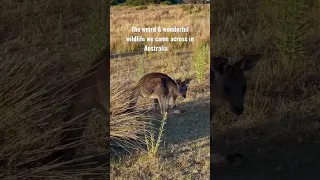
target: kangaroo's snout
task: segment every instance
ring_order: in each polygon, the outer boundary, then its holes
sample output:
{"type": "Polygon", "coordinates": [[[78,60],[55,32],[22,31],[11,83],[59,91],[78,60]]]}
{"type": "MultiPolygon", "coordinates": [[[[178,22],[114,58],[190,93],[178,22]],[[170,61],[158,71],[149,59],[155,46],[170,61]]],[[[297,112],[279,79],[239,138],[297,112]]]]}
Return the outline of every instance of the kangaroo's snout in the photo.
{"type": "Polygon", "coordinates": [[[186,98],[186,95],[182,95],[183,98],[186,98]]]}

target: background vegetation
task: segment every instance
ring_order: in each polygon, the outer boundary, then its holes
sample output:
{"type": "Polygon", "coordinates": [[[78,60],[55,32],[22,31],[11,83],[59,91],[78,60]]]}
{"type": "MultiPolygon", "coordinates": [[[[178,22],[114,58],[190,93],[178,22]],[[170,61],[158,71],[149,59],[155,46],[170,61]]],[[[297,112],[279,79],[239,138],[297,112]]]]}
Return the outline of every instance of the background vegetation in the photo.
{"type": "Polygon", "coordinates": [[[120,7],[114,6],[111,11],[110,18],[110,49],[112,53],[119,53],[135,51],[143,51],[145,45],[151,46],[152,45],[158,46],[163,45],[168,46],[169,51],[192,51],[201,44],[208,44],[210,32],[209,33],[210,23],[208,19],[209,15],[209,6],[201,5],[187,5],[171,6],[161,5],[157,6],[151,5],[149,6],[145,6],[146,8],[137,10],[137,7],[120,7]],[[164,28],[177,27],[185,27],[189,26],[189,33],[166,33],[162,32],[150,33],[139,33],[139,36],[150,37],[188,37],[190,36],[195,38],[195,42],[150,42],[152,43],[146,42],[142,43],[138,42],[127,42],[125,38],[138,34],[131,32],[131,26],[140,27],[138,28],[160,26],[164,28]]]}
{"type": "Polygon", "coordinates": [[[237,119],[224,107],[216,114],[214,124],[217,142],[213,148],[216,152],[231,153],[243,152],[247,160],[242,166],[216,170],[212,178],[235,179],[269,179],[273,178],[288,179],[298,179],[302,178],[311,179],[316,178],[319,157],[316,152],[319,147],[319,110],[319,71],[319,19],[314,17],[319,16],[319,1],[305,0],[292,0],[266,1],[248,0],[246,1],[217,1],[213,7],[211,19],[213,23],[211,27],[212,37],[212,48],[210,52],[212,56],[221,55],[230,56],[235,60],[246,54],[261,53],[264,57],[255,70],[247,74],[249,79],[248,90],[244,115],[237,119]]]}
{"type": "Polygon", "coordinates": [[[164,4],[168,5],[175,4],[180,4],[184,1],[180,0],[111,0],[110,3],[112,5],[120,5],[137,6],[153,4],[164,4]]]}

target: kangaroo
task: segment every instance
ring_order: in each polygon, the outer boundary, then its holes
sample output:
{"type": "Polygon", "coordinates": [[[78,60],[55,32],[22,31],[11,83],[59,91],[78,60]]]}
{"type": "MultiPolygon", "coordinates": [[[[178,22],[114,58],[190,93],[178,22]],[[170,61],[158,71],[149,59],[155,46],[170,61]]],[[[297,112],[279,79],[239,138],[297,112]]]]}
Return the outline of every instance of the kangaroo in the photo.
{"type": "Polygon", "coordinates": [[[142,96],[142,97],[154,99],[154,103],[153,105],[155,109],[155,104],[159,103],[161,114],[164,114],[169,108],[169,101],[171,97],[173,100],[173,105],[172,109],[176,107],[176,98],[180,95],[184,98],[186,98],[187,91],[188,87],[187,86],[192,79],[188,79],[184,81],[178,80],[175,81],[166,74],[157,72],[152,72],[154,73],[149,73],[143,76],[135,87],[132,96],[132,101],[129,105],[128,111],[132,111],[134,106],[135,106],[139,97],[142,96]]]}
{"type": "Polygon", "coordinates": [[[87,125],[88,117],[88,112],[94,108],[101,109],[106,118],[109,117],[109,95],[110,91],[109,84],[109,74],[110,64],[108,59],[109,53],[109,47],[106,47],[96,58],[92,64],[91,68],[87,71],[84,74],[75,84],[72,94],[75,94],[72,105],[70,106],[68,115],[64,119],[65,123],[66,122],[74,118],[75,121],[63,128],[59,145],[66,147],[61,150],[54,152],[50,155],[42,160],[42,163],[46,164],[51,162],[56,159],[60,158],[60,160],[66,161],[74,159],[76,155],[76,147],[73,147],[72,144],[77,144],[82,137],[82,135],[87,125]]]}
{"type": "Polygon", "coordinates": [[[228,58],[224,57],[215,57],[211,59],[210,66],[211,84],[210,89],[210,111],[211,131],[211,135],[210,140],[212,145],[213,141],[213,137],[212,130],[214,129],[213,124],[213,118],[215,113],[219,108],[225,104],[228,104],[230,111],[239,116],[243,113],[244,109],[244,99],[247,87],[246,79],[243,73],[252,69],[262,57],[259,53],[254,55],[249,55],[242,57],[244,58],[231,65],[228,62],[228,58]]]}
{"type": "Polygon", "coordinates": [[[227,103],[231,112],[238,116],[242,114],[244,109],[243,107],[244,103],[244,98],[246,91],[246,79],[244,75],[244,72],[252,69],[260,59],[261,57],[260,53],[259,54],[246,56],[242,59],[232,65],[228,64],[228,59],[225,57],[215,57],[211,63],[210,70],[211,75],[212,74],[213,78],[211,78],[210,94],[211,98],[211,107],[210,120],[212,118],[217,109],[221,107],[224,103],[227,103]]]}

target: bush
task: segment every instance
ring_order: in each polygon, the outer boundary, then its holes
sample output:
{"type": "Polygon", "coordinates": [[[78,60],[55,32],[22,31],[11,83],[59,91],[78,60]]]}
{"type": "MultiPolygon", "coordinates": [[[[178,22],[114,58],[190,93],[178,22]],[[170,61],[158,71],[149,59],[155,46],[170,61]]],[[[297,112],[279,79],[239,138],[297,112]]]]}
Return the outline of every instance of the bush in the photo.
{"type": "Polygon", "coordinates": [[[155,1],[151,0],[127,0],[125,3],[126,5],[133,6],[147,5],[152,3],[155,1]]]}
{"type": "Polygon", "coordinates": [[[165,2],[161,2],[161,4],[170,5],[174,4],[170,1],[163,1],[165,2]]]}
{"type": "Polygon", "coordinates": [[[118,0],[111,0],[110,3],[112,5],[116,5],[120,4],[118,0]]]}
{"type": "Polygon", "coordinates": [[[193,58],[194,66],[196,70],[196,75],[199,83],[203,82],[203,80],[205,79],[205,75],[207,64],[208,66],[208,61],[209,57],[208,57],[210,50],[209,51],[209,46],[201,44],[197,47],[195,54],[193,58]]]}
{"type": "Polygon", "coordinates": [[[125,2],[125,0],[111,0],[110,3],[112,5],[117,5],[121,4],[125,2]]]}
{"type": "MultiPolygon", "coordinates": [[[[156,2],[156,0],[125,0],[127,1],[121,0],[112,0],[111,3],[111,5],[116,5],[120,4],[124,2],[126,5],[133,6],[150,5],[150,4],[157,5],[156,2]]],[[[164,0],[166,1],[160,0],[160,4],[170,5],[180,3],[182,2],[178,0],[164,0]]]]}
{"type": "Polygon", "coordinates": [[[145,5],[140,6],[136,7],[136,10],[144,10],[149,8],[145,5]]]}

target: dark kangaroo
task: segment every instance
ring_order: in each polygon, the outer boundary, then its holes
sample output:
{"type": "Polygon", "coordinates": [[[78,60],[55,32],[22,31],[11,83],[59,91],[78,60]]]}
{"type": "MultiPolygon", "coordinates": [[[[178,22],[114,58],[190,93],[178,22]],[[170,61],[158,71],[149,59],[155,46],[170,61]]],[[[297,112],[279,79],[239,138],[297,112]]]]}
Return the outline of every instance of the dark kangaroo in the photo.
{"type": "MultiPolygon", "coordinates": [[[[91,68],[87,71],[84,74],[75,84],[72,94],[76,94],[72,100],[72,103],[69,109],[68,114],[64,119],[65,123],[66,122],[72,119],[76,120],[64,128],[63,129],[59,146],[65,148],[58,150],[42,160],[42,163],[46,164],[51,162],[59,158],[63,161],[73,160],[76,156],[76,151],[77,147],[73,144],[77,144],[81,139],[87,124],[89,112],[94,108],[101,109],[106,118],[106,123],[108,123],[107,118],[109,118],[109,109],[110,109],[108,101],[109,101],[108,94],[110,93],[109,82],[109,74],[110,64],[108,59],[109,53],[109,47],[105,47],[96,58],[92,64],[91,68]]],[[[107,160],[108,156],[103,159],[107,160]]]]}
{"type": "MultiPolygon", "coordinates": [[[[210,88],[210,110],[211,130],[211,134],[210,139],[212,145],[213,142],[213,121],[214,113],[224,104],[228,104],[230,111],[239,116],[243,113],[244,109],[244,99],[247,87],[246,76],[245,78],[244,72],[252,69],[262,57],[260,54],[248,55],[243,57],[243,58],[232,65],[228,63],[228,57],[217,57],[211,58],[210,67],[210,73],[211,77],[210,88]]],[[[231,155],[226,159],[230,159],[231,155]]]]}
{"type": "Polygon", "coordinates": [[[132,100],[127,111],[132,111],[137,102],[139,97],[142,96],[142,97],[154,99],[154,108],[155,104],[159,103],[160,109],[163,115],[169,108],[169,101],[171,97],[173,100],[173,108],[177,107],[176,106],[176,99],[180,94],[183,98],[187,98],[186,97],[188,87],[187,86],[192,79],[188,79],[184,81],[178,80],[175,81],[167,75],[163,73],[154,72],[145,75],[140,79],[138,83],[135,87],[132,96],[132,100]]]}

